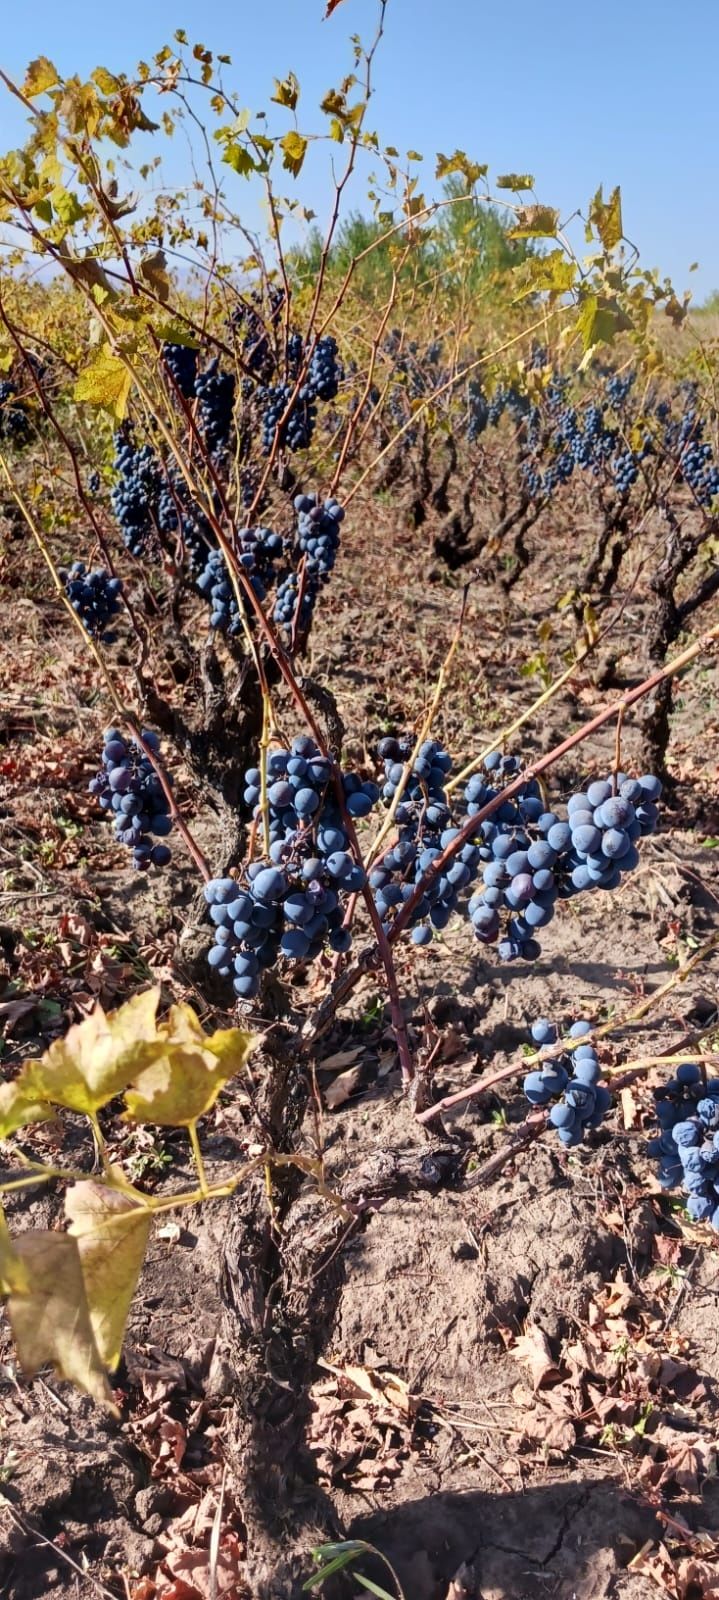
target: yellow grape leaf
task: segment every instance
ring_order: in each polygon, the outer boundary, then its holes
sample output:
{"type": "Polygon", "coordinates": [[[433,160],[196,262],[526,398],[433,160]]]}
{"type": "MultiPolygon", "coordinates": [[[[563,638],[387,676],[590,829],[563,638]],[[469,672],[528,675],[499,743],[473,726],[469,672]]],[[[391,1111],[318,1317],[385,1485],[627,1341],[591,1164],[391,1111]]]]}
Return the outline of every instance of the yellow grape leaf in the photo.
{"type": "Polygon", "coordinates": [[[295,177],[299,175],[303,164],[308,142],[306,138],[294,130],[290,130],[278,141],[283,153],[283,166],[295,177]]]}
{"type": "Polygon", "coordinates": [[[517,208],[517,221],[508,231],[508,237],[513,238],[546,237],[555,237],[559,226],[559,212],[552,208],[539,204],[517,208]]]}
{"type": "Polygon", "coordinates": [[[15,1250],[8,1230],[4,1212],[0,1206],[0,1294],[23,1293],[28,1292],[28,1282],[27,1273],[23,1263],[15,1250]]]}
{"type": "Polygon", "coordinates": [[[155,988],[137,995],[113,1013],[106,1015],[99,1004],[86,1019],[70,1028],[64,1039],[55,1041],[40,1061],[31,1063],[27,1074],[23,1073],[18,1081],[26,1086],[27,1095],[85,1114],[92,1114],[124,1089],[136,1076],[143,1046],[157,1038],[156,1015],[160,989],[155,988]]]}
{"type": "Polygon", "coordinates": [[[97,86],[101,93],[108,96],[117,94],[120,87],[120,83],[118,79],[104,67],[100,66],[95,69],[91,75],[92,80],[97,86]]]}
{"type": "MultiPolygon", "coordinates": [[[[178,1004],[170,1007],[167,1016],[157,1029],[158,1038],[173,1044],[204,1048],[208,1047],[209,1037],[205,1033],[195,1012],[190,1006],[178,1004]]],[[[229,1030],[232,1034],[236,1030],[229,1030]]]]}
{"type": "Polygon", "coordinates": [[[23,1126],[40,1121],[48,1120],[52,1115],[47,1104],[33,1097],[24,1080],[24,1075],[41,1063],[30,1062],[25,1065],[24,1072],[18,1079],[11,1083],[0,1084],[0,1139],[6,1138],[23,1126]]]}
{"type": "Polygon", "coordinates": [[[590,203],[589,214],[589,222],[593,224],[606,250],[611,251],[619,244],[623,236],[621,193],[619,187],[615,187],[605,204],[603,197],[603,190],[601,185],[590,203]]]}
{"type": "Polygon", "coordinates": [[[529,174],[508,173],[498,176],[494,181],[496,188],[513,190],[515,192],[519,192],[533,189],[535,180],[533,176],[529,174]]]}
{"type": "Polygon", "coordinates": [[[69,1234],[77,1240],[91,1325],[98,1351],[104,1364],[111,1369],[117,1365],[121,1352],[124,1332],[132,1299],[145,1255],[152,1213],[145,1207],[135,1203],[124,1193],[92,1180],[72,1184],[66,1195],[65,1210],[70,1223],[69,1234]]]}
{"type": "Polygon", "coordinates": [[[65,1233],[32,1231],[21,1234],[14,1242],[14,1249],[27,1275],[27,1290],[12,1290],[7,1301],[7,1312],[19,1359],[24,1372],[31,1377],[47,1363],[51,1363],[59,1377],[68,1380],[100,1402],[112,1406],[112,1395],[93,1334],[77,1241],[65,1233]]]}
{"type": "Polygon", "coordinates": [[[23,87],[23,93],[29,97],[42,93],[58,84],[60,80],[58,73],[52,62],[46,56],[41,56],[30,62],[23,87]]]}
{"type": "Polygon", "coordinates": [[[122,421],[125,415],[132,382],[131,375],[124,362],[105,345],[90,365],[80,372],[74,387],[74,399],[112,411],[118,420],[122,421]]]}
{"type": "Polygon", "coordinates": [[[275,93],[271,98],[272,102],[293,110],[296,108],[299,96],[299,83],[294,73],[290,71],[285,80],[275,80],[275,93]]]}
{"type": "Polygon", "coordinates": [[[171,285],[167,270],[167,263],[165,253],[161,248],[144,257],[139,266],[139,275],[163,305],[169,298],[171,285]]]}
{"type": "Polygon", "coordinates": [[[204,1048],[226,1067],[228,1079],[241,1070],[258,1041],[253,1036],[238,1029],[218,1030],[210,1036],[206,1036],[204,1048]]]}
{"type": "Polygon", "coordinates": [[[194,1013],[186,1006],[171,1007],[167,1020],[157,1030],[159,1044],[143,1051],[148,1065],[133,1076],[132,1087],[125,1095],[126,1119],[160,1125],[187,1126],[210,1110],[224,1084],[243,1067],[255,1042],[253,1036],[239,1029],[219,1030],[210,1037],[205,1035],[194,1013]]]}

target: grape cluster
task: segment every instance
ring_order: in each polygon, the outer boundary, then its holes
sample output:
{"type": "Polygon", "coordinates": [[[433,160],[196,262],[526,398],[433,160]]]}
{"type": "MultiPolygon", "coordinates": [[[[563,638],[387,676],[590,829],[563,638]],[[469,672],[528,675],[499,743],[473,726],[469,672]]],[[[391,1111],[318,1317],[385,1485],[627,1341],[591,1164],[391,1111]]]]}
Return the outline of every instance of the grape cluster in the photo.
{"type": "Polygon", "coordinates": [[[719,493],[719,467],[714,460],[712,445],[702,439],[704,424],[698,417],[694,408],[690,408],[680,420],[678,441],[680,449],[679,462],[683,479],[692,490],[700,505],[708,507],[719,493]]]}
{"type": "Polygon", "coordinates": [[[330,401],[336,398],[339,386],[340,372],[337,356],[337,343],[332,335],[325,335],[318,340],[310,361],[308,373],[308,385],[313,396],[323,401],[330,401]]]}
{"type": "Polygon", "coordinates": [[[488,424],[491,426],[497,426],[505,412],[508,400],[508,391],[504,386],[500,385],[495,390],[488,404],[488,424]]]}
{"type": "MultiPolygon", "coordinates": [[[[288,572],[277,586],[273,615],[273,620],[287,630],[291,630],[295,624],[300,592],[300,582],[296,572],[288,572]]],[[[298,626],[303,633],[311,622],[314,601],[306,587],[302,596],[298,626]]]]}
{"type": "MultiPolygon", "coordinates": [[[[327,582],[334,567],[340,540],[340,525],[344,517],[344,510],[334,498],[322,502],[318,496],[298,495],[293,502],[298,515],[297,554],[305,559],[305,574],[301,612],[298,625],[303,632],[309,624],[321,586],[327,582]]],[[[294,625],[300,586],[298,573],[292,571],[284,576],[277,589],[273,617],[275,621],[288,630],[294,625]]]]}
{"type": "Polygon", "coordinates": [[[161,348],[162,360],[174,383],[185,398],[191,400],[195,395],[198,359],[197,349],[188,346],[166,343],[161,348]]]}
{"type": "MultiPolygon", "coordinates": [[[[472,441],[487,425],[496,426],[507,411],[515,423],[524,458],[521,467],[522,486],[528,501],[536,503],[549,498],[571,479],[576,468],[604,476],[620,497],[626,499],[639,476],[639,462],[654,451],[653,439],[645,427],[640,445],[628,450],[619,429],[608,421],[604,406],[592,398],[574,406],[568,402],[569,378],[554,371],[540,402],[533,401],[514,384],[498,386],[487,405],[479,385],[469,384],[468,436],[472,441]]],[[[605,387],[605,403],[616,412],[621,410],[626,431],[629,399],[635,373],[622,375],[610,374],[605,387]]],[[[709,487],[707,458],[689,457],[688,468],[701,482],[700,494],[706,497],[709,487]]],[[[646,400],[647,413],[657,403],[655,398],[646,400]]],[[[676,433],[675,446],[680,449],[682,441],[676,433]]],[[[639,424],[644,420],[637,412],[634,420],[639,424]]]]}
{"type": "MultiPolygon", "coordinates": [[[[116,840],[132,849],[134,866],[137,870],[146,871],[150,865],[165,866],[171,858],[171,851],[165,843],[153,844],[151,835],[163,840],[173,827],[168,803],[159,779],[150,761],[139,745],[129,744],[117,729],[111,728],[105,731],[102,758],[102,770],[89,782],[89,792],[98,799],[100,807],[113,813],[116,840]]],[[[152,730],[142,729],[142,739],[155,754],[159,754],[160,740],[152,730]]]]}
{"type": "MultiPolygon", "coordinates": [[[[242,469],[240,476],[240,495],[243,508],[247,510],[253,505],[260,482],[260,476],[257,467],[249,465],[242,469]]],[[[261,499],[264,503],[264,494],[261,499]]]]}
{"type": "Polygon", "coordinates": [[[288,334],[286,345],[286,364],[288,373],[296,377],[302,361],[304,349],[304,342],[302,336],[296,329],[288,334]]]}
{"type": "Polygon", "coordinates": [[[179,532],[187,557],[190,571],[195,577],[202,571],[207,560],[208,551],[216,549],[216,535],[206,515],[191,499],[186,483],[170,464],[168,471],[168,478],[159,497],[157,517],[158,526],[163,533],[179,532]]]}
{"type": "Polygon", "coordinates": [[[639,475],[636,457],[632,451],[624,451],[615,458],[613,465],[613,480],[617,493],[621,496],[626,496],[639,475]]]}
{"type": "Polygon", "coordinates": [[[298,495],[293,503],[298,514],[298,541],[300,550],[305,554],[307,571],[318,583],[326,581],[334,567],[340,540],[340,525],[344,518],[344,510],[337,500],[332,498],[322,502],[318,496],[298,495]]]}
{"type": "Polygon", "coordinates": [[[146,444],[138,449],[130,432],[117,431],[114,441],[115,447],[114,466],[117,477],[111,493],[112,508],[125,544],[132,555],[139,556],[158,522],[158,510],[163,484],[159,463],[152,448],[146,444]]]}
{"type": "Polygon", "coordinates": [[[203,596],[211,605],[210,627],[229,636],[235,636],[240,630],[240,617],[233,588],[229,576],[223,553],[218,549],[212,549],[207,554],[205,564],[197,579],[197,586],[203,596]]]}
{"type": "MultiPolygon", "coordinates": [[[[316,421],[316,408],[313,402],[313,394],[309,384],[304,384],[299,390],[289,415],[280,429],[279,441],[281,446],[286,446],[292,451],[307,449],[310,445],[316,421]]],[[[279,425],[289,403],[293,390],[290,384],[280,383],[259,392],[263,405],[261,425],[263,453],[267,454],[271,452],[279,425]]]]}
{"type": "MultiPolygon", "coordinates": [[[[429,739],[421,744],[395,812],[399,838],[370,873],[369,882],[374,894],[376,908],[388,930],[394,917],[422,883],[424,888],[410,919],[412,943],[421,946],[430,943],[435,931],[444,930],[457,906],[460,895],[475,875],[480,854],[475,843],[466,843],[444,874],[424,883],[428,869],[457,835],[446,794],[446,780],[452,768],[452,758],[437,741],[429,739]]],[[[388,737],[379,742],[378,754],[384,763],[385,780],[381,798],[393,802],[415,743],[410,739],[388,737]]]]}
{"type": "Polygon", "coordinates": [[[264,382],[269,381],[276,366],[270,331],[279,322],[285,300],[285,292],[272,283],[267,286],[266,300],[255,289],[244,299],[239,299],[232,310],[229,325],[234,334],[240,333],[243,370],[264,382]]]}
{"type": "Polygon", "coordinates": [[[633,370],[623,374],[613,373],[606,379],[605,390],[609,405],[617,412],[621,412],[626,406],[637,375],[633,370]]]}
{"type": "MultiPolygon", "coordinates": [[[[202,595],[211,603],[210,627],[233,637],[240,630],[240,617],[234,590],[230,580],[224,556],[220,550],[212,549],[207,554],[205,565],[197,580],[197,585],[202,595]]],[[[262,528],[252,529],[246,528],[237,531],[236,544],[239,562],[246,573],[259,600],[266,599],[267,586],[273,582],[275,563],[282,557],[283,543],[281,536],[271,530],[262,528]]]]}
{"type": "Polygon", "coordinates": [[[471,380],[468,386],[467,397],[468,416],[467,423],[467,437],[470,442],[476,441],[486,429],[489,421],[489,406],[481,384],[476,380],[471,380]]]}
{"type": "MultiPolygon", "coordinates": [[[[526,782],[515,797],[507,801],[480,824],[479,841],[483,886],[470,900],[468,910],[475,934],[481,943],[495,943],[502,930],[502,912],[507,913],[506,928],[497,950],[501,960],[534,959],[541,953],[536,934],[553,919],[557,901],[596,888],[610,890],[618,886],[622,874],[638,865],[637,839],[656,828],[661,782],[649,774],[637,780],[620,773],[590,783],[586,790],[570,796],[565,820],[555,810],[546,811],[536,779],[526,782]]],[[[500,758],[496,752],[485,758],[484,771],[471,777],[464,791],[468,815],[476,814],[499,792],[494,779],[510,776],[517,764],[512,757],[500,758]]]]}
{"type": "MultiPolygon", "coordinates": [[[[498,797],[520,768],[516,757],[490,753],[483,764],[483,771],[471,777],[453,808],[445,787],[452,759],[434,740],[424,742],[396,811],[399,839],[369,875],[379,912],[390,928],[392,919],[421,883],[422,891],[409,917],[414,944],[429,944],[435,930],[445,927],[460,898],[481,871],[482,883],[468,900],[467,911],[477,940],[484,945],[497,943],[501,961],[536,960],[542,951],[536,935],[552,920],[558,900],[567,899],[584,890],[616,888],[623,873],[637,865],[636,839],[655,828],[661,783],[650,775],[636,781],[623,774],[594,782],[570,798],[566,820],[546,808],[536,779],[527,780],[513,797],[503,801],[466,841],[442,872],[426,881],[427,871],[457,837],[460,826],[498,797]]],[[[413,745],[410,740],[385,739],[377,749],[385,764],[384,800],[393,800],[413,745]]]]}
{"type": "Polygon", "coordinates": [[[542,474],[533,462],[528,460],[522,463],[521,472],[522,482],[527,498],[532,501],[540,500],[545,492],[545,482],[542,474]]]}
{"type": "Polygon", "coordinates": [[[234,334],[240,330],[241,358],[243,368],[256,378],[267,379],[271,374],[274,364],[272,349],[267,329],[260,310],[261,302],[260,296],[255,293],[247,300],[242,300],[234,307],[228,322],[234,334]]]}
{"type": "Polygon", "coordinates": [[[719,1233],[719,1078],[704,1080],[696,1062],[679,1064],[675,1077],[655,1092],[656,1114],[661,1133],[648,1142],[648,1153],[659,1160],[659,1182],[664,1190],[682,1187],[687,1197],[687,1211],[694,1222],[710,1221],[719,1233]]]}
{"type": "MultiPolygon", "coordinates": [[[[334,952],[344,952],[351,947],[351,931],[342,926],[347,899],[365,887],[365,873],[353,856],[350,839],[332,782],[332,765],[309,736],[296,737],[290,748],[270,751],[267,762],[267,816],[269,832],[269,857],[249,865],[242,881],[231,878],[214,879],[204,888],[216,934],[207,962],[223,978],[233,977],[235,993],[243,1000],[257,994],[261,971],[283,957],[290,961],[314,961],[327,943],[334,952]]],[[[380,794],[377,785],[349,773],[340,775],[345,809],[351,817],[360,818],[368,814],[380,794]]],[[[258,768],[246,771],[244,799],[261,829],[261,777],[258,768]]]]}
{"type": "Polygon", "coordinates": [[[29,423],[26,409],[17,397],[17,388],[14,380],[9,377],[0,379],[0,438],[15,444],[25,443],[29,435],[29,423]]]}
{"type": "MultiPolygon", "coordinates": [[[[518,758],[492,752],[459,795],[447,790],[453,759],[437,740],[425,739],[410,764],[415,742],[409,737],[386,737],[377,746],[385,777],[382,786],[347,773],[341,778],[346,811],[352,819],[365,819],[379,802],[393,803],[397,838],[370,870],[369,887],[386,933],[409,901],[413,901],[408,923],[414,945],[426,945],[458,909],[481,871],[482,883],[466,904],[474,932],[481,945],[497,943],[500,960],[536,959],[541,952],[536,934],[552,920],[557,901],[594,888],[612,889],[638,860],[635,840],[655,829],[661,784],[649,775],[636,780],[622,773],[593,782],[569,799],[566,818],[547,809],[536,779],[528,779],[505,801],[501,791],[517,779],[518,758]],[[498,799],[493,814],[468,832],[467,822],[498,799]],[[434,864],[459,841],[439,872],[434,864]]],[[[235,972],[237,993],[246,999],[255,993],[260,970],[278,957],[313,959],[328,936],[333,950],[347,950],[351,938],[338,912],[340,891],[354,893],[365,884],[363,870],[354,857],[332,780],[331,763],[304,737],[269,755],[266,796],[269,858],[247,869],[246,883],[215,879],[207,892],[218,934],[211,962],[225,977],[235,972]],[[239,916],[233,909],[239,893],[262,902],[256,912],[244,902],[239,916]],[[255,892],[255,876],[269,872],[255,892]]],[[[255,827],[263,826],[260,772],[252,768],[246,775],[245,803],[252,808],[255,827]]],[[[596,1093],[588,1117],[604,1104],[603,1094],[596,1093]]],[[[293,582],[292,611],[296,607],[297,579],[293,572],[285,582],[293,582]]],[[[579,1098],[569,1102],[579,1114],[579,1098]]]]}
{"type": "Polygon", "coordinates": [[[391,359],[392,369],[401,379],[406,392],[414,399],[429,395],[444,387],[450,375],[448,371],[440,367],[443,345],[441,340],[435,339],[422,352],[418,341],[413,339],[405,342],[401,330],[393,329],[383,342],[383,351],[391,359]]]}
{"type": "MultiPolygon", "coordinates": [[[[524,1078],[523,1089],[528,1102],[534,1107],[543,1107],[551,1104],[548,1120],[564,1147],[572,1148],[582,1143],[585,1128],[598,1128],[611,1106],[611,1094],[600,1081],[601,1071],[597,1052],[590,1040],[574,1049],[555,1055],[548,1056],[539,1069],[531,1072],[524,1078]]],[[[532,1042],[540,1048],[556,1044],[559,1036],[556,1024],[543,1018],[532,1024],[530,1031],[532,1042]]],[[[568,1039],[580,1039],[591,1031],[592,1024],[587,1019],[578,1019],[568,1030],[568,1039]]]]}
{"type": "Polygon", "coordinates": [[[235,394],[235,377],[233,373],[220,371],[219,358],[215,357],[210,361],[205,369],[196,375],[195,390],[198,401],[198,423],[209,451],[214,454],[222,450],[228,443],[232,425],[235,394]]]}
{"type": "Polygon", "coordinates": [[[109,644],[114,641],[115,635],[106,631],[109,623],[118,613],[122,588],[122,579],[112,576],[103,568],[88,570],[84,562],[76,561],[68,568],[59,568],[58,571],[71,604],[91,635],[109,644]]]}

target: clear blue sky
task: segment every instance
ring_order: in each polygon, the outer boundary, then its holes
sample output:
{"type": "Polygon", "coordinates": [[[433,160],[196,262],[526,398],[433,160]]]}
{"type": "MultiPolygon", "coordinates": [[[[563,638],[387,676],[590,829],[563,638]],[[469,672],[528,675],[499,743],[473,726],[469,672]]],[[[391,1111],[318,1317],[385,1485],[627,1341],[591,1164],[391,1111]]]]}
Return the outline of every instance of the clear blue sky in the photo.
{"type": "MultiPolygon", "coordinates": [[[[719,285],[719,0],[605,0],[593,6],[578,0],[389,0],[386,34],[377,63],[373,122],[384,141],[421,150],[427,159],[460,146],[496,171],[533,171],[540,198],[566,211],[586,202],[598,184],[623,186],[625,228],[647,263],[671,275],[679,292],[690,286],[698,300],[719,285]],[[696,259],[701,269],[690,275],[687,268],[696,259]]],[[[373,0],[344,0],[328,22],[322,20],[324,0],[92,0],[8,0],[8,22],[0,43],[0,64],[15,77],[39,52],[50,56],[62,72],[87,72],[98,64],[131,72],[139,57],[147,58],[182,25],[191,37],[234,57],[227,79],[249,107],[265,105],[273,77],[294,69],[303,87],[301,108],[315,102],[349,65],[348,35],[355,31],[368,41],[376,13],[373,0]]],[[[3,95],[0,99],[0,142],[4,148],[20,139],[22,121],[3,95]]],[[[299,123],[317,126],[318,119],[305,114],[299,123]]],[[[322,195],[310,191],[308,203],[317,205],[322,195]]]]}

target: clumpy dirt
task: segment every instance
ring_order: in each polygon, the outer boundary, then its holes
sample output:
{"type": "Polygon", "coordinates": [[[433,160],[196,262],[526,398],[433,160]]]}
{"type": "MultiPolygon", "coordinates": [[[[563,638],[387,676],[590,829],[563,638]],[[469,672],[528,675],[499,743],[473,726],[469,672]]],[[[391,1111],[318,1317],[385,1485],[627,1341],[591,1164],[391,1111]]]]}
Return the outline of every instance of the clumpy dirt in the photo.
{"type": "MultiPolygon", "coordinates": [[[[367,1540],[392,1563],[408,1600],[700,1600],[719,1582],[719,1258],[715,1239],[660,1193],[645,1147],[658,1068],[625,1086],[605,1127],[569,1156],[548,1136],[522,1143],[521,1052],[533,1017],[616,1019],[635,1008],[717,929],[716,665],[690,673],[677,697],[668,765],[675,778],[660,833],[643,846],[640,868],[616,896],[561,906],[533,967],[503,967],[453,927],[426,952],[401,951],[397,969],[419,1067],[429,1062],[436,1099],[515,1062],[520,1075],[422,1125],[401,1089],[379,981],[367,976],[320,1047],[301,1151],[323,1156],[325,1183],[349,1208],[339,1212],[307,1176],[277,1190],[272,1218],[259,1194],[164,1215],[143,1272],[115,1385],[120,1420],[105,1416],[46,1371],[30,1382],[17,1371],[6,1325],[0,1331],[0,1594],[10,1599],[209,1600],[211,1528],[220,1505],[217,1595],[294,1600],[313,1569],[311,1547],[333,1537],[367,1540]]],[[[0,925],[9,996],[30,995],[33,1007],[7,1025],[2,1071],[8,1077],[99,998],[109,1008],[151,981],[196,1006],[209,1028],[231,1017],[182,965],[181,943],[196,884],[180,850],[164,878],[134,880],[85,794],[104,717],[95,687],[55,606],[16,604],[6,638],[7,732],[0,925]]],[[[431,559],[425,534],[388,531],[370,506],[376,561],[348,538],[308,670],[336,689],[352,761],[361,761],[387,726],[414,725],[427,703],[457,615],[458,589],[431,559]]],[[[539,689],[518,671],[533,643],[537,617],[565,584],[574,530],[556,529],[508,601],[482,579],[469,593],[467,623],[436,731],[465,756],[539,689]]],[[[603,1048],[604,1065],[671,1050],[717,1024],[716,957],[603,1048]]],[[[131,1134],[110,1111],[105,1131],[114,1157],[151,1189],[173,1192],[192,1181],[185,1139],[131,1134]]],[[[229,1087],[202,1133],[210,1172],[224,1177],[247,1153],[263,1081],[229,1087]]],[[[606,693],[588,666],[528,729],[523,749],[538,752],[601,708],[606,693]]],[[[616,669],[624,682],[639,680],[646,596],[625,598],[616,669]]],[[[91,1166],[94,1154],[78,1127],[28,1134],[29,1153],[91,1166]]],[[[60,1195],[6,1198],[10,1228],[61,1226],[60,1195]]],[[[220,832],[181,767],[176,792],[212,860],[220,832]]],[[[597,770],[612,760],[614,729],[604,729],[591,748],[597,770]]],[[[555,616],[549,651],[555,668],[568,641],[566,618],[555,616]]],[[[322,990],[292,984],[291,1002],[311,1012],[322,990]]],[[[359,1569],[392,1591],[387,1569],[368,1553],[359,1569]]],[[[633,721],[624,731],[623,760],[635,760],[639,737],[633,721]]],[[[579,755],[561,769],[564,789],[583,771],[579,755]]],[[[327,1596],[359,1592],[340,1578],[327,1596]]]]}

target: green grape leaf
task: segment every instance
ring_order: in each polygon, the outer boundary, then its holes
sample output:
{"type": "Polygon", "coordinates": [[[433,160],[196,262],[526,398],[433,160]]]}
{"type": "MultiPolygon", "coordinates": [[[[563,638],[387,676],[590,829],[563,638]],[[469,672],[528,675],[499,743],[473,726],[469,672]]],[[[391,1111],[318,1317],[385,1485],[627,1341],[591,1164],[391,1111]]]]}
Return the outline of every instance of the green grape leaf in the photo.
{"type": "Polygon", "coordinates": [[[110,350],[108,346],[104,346],[91,364],[80,372],[74,387],[74,400],[98,406],[111,411],[120,422],[125,416],[132,383],[131,374],[123,361],[110,350]]]}
{"type": "Polygon", "coordinates": [[[160,990],[155,988],[137,995],[113,1013],[106,1015],[99,1005],[82,1022],[71,1027],[64,1039],[55,1041],[40,1061],[31,1063],[28,1071],[21,1074],[18,1083],[25,1086],[27,1097],[59,1105],[70,1110],[91,1115],[128,1086],[137,1072],[138,1052],[151,1041],[157,1040],[156,1013],[160,990]]]}
{"type": "Polygon", "coordinates": [[[88,1180],[71,1185],[66,1195],[65,1210],[70,1223],[69,1234],[77,1241],[92,1331],[101,1359],[112,1370],[119,1361],[128,1313],[145,1255],[152,1213],[140,1203],[135,1203],[127,1194],[94,1180],[88,1180]]]}
{"type": "Polygon", "coordinates": [[[589,294],[582,299],[576,325],[581,337],[585,353],[592,350],[599,344],[612,342],[617,333],[628,330],[631,326],[630,320],[616,301],[609,300],[601,296],[589,294]]]}
{"type": "Polygon", "coordinates": [[[224,1084],[242,1069],[255,1043],[253,1036],[239,1029],[221,1030],[207,1037],[193,1011],[186,1006],[171,1007],[167,1020],[157,1029],[158,1043],[145,1048],[143,1053],[148,1064],[132,1077],[132,1086],[125,1094],[126,1111],[125,1120],[171,1126],[188,1126],[210,1110],[224,1084]]]}
{"type": "Polygon", "coordinates": [[[92,1330],[77,1240],[64,1233],[29,1230],[14,1239],[13,1248],[26,1274],[26,1286],[12,1289],[7,1300],[7,1312],[20,1363],[25,1373],[31,1378],[47,1363],[51,1363],[58,1376],[71,1382],[100,1402],[112,1406],[112,1395],[92,1330]]]}

